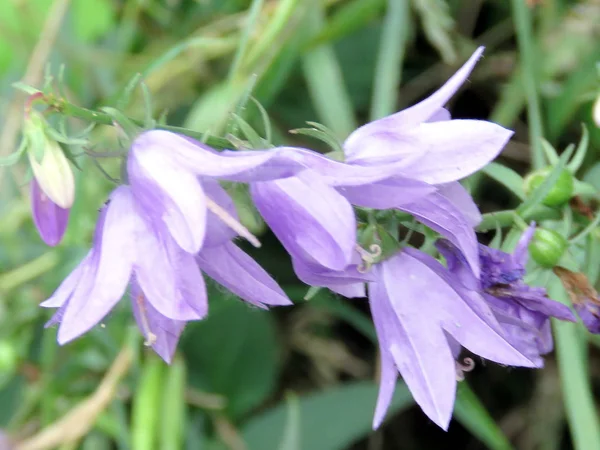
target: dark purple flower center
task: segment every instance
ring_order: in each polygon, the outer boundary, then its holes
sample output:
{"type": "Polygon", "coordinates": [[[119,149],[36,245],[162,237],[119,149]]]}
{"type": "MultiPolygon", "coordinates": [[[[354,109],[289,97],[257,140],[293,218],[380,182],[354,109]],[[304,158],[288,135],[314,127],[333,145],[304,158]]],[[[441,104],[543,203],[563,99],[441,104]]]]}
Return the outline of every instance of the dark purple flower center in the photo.
{"type": "Polygon", "coordinates": [[[481,244],[480,246],[481,283],[484,289],[497,285],[509,285],[522,279],[525,273],[524,267],[514,261],[514,259],[511,255],[500,250],[490,248],[481,244]]]}

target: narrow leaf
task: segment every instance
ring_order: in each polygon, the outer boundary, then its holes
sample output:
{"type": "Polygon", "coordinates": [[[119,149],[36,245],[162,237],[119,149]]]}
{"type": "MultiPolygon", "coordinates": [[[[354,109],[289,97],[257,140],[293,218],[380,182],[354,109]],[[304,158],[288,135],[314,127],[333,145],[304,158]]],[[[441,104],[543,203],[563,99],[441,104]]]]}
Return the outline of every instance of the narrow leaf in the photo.
{"type": "Polygon", "coordinates": [[[523,187],[524,180],[517,172],[506,166],[493,162],[483,168],[482,171],[487,175],[507,188],[521,200],[525,200],[525,193],[523,187]]]}

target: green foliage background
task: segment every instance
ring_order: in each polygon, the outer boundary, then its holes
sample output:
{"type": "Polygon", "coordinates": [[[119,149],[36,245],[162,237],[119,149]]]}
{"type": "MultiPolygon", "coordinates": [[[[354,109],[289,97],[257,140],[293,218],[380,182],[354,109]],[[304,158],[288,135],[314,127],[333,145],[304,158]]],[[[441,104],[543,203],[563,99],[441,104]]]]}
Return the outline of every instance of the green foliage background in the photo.
{"type": "MultiPolygon", "coordinates": [[[[574,328],[557,332],[571,334],[561,341],[560,358],[575,358],[575,376],[549,356],[546,368],[536,372],[481,365],[459,387],[455,417],[448,434],[436,429],[415,406],[406,388],[400,382],[386,425],[374,434],[370,428],[377,391],[376,339],[365,300],[346,300],[322,293],[309,302],[302,301],[306,288],[294,278],[288,258],[249,205],[243,189],[235,195],[244,223],[262,238],[264,246],[255,256],[298,304],[294,308],[269,312],[254,310],[212,284],[209,318],[186,328],[175,363],[168,368],[144,348],[132,328],[129,306],[123,301],[102,326],[63,348],[56,345],[56,329],[42,328],[50,313],[38,307],[87,251],[98,211],[112,185],[86,158],[77,174],[77,195],[67,234],[60,247],[49,249],[38,238],[31,220],[25,186],[29,176],[25,165],[0,173],[0,427],[20,441],[57,422],[83,399],[89,399],[122,349],[134,349],[120,384],[100,407],[98,418],[81,414],[66,425],[89,424],[84,436],[72,442],[64,438],[59,449],[173,449],[294,450],[490,448],[495,449],[586,449],[600,440],[592,393],[600,377],[595,339],[574,328]],[[575,392],[560,384],[560,379],[588,383],[593,389],[575,392]],[[581,397],[593,408],[578,408],[581,397]]],[[[22,114],[22,100],[11,85],[21,79],[45,41],[51,48],[41,67],[56,75],[64,64],[63,88],[71,103],[91,108],[117,104],[133,75],[140,73],[152,96],[154,116],[168,111],[167,122],[218,136],[240,133],[231,113],[237,113],[262,133],[263,121],[255,103],[246,101],[249,91],[270,114],[272,141],[326,150],[317,140],[287,133],[311,120],[326,124],[341,140],[360,124],[410,105],[439,87],[479,45],[486,45],[485,57],[450,107],[455,117],[490,119],[517,131],[499,161],[519,173],[540,165],[538,146],[542,135],[558,149],[579,139],[583,122],[590,132],[590,149],[578,176],[600,188],[598,157],[600,131],[591,119],[592,102],[600,92],[597,64],[600,59],[600,3],[596,0],[545,0],[534,6],[522,0],[170,0],[0,0],[0,128],[0,157],[12,152],[18,143],[18,126],[10,125],[11,119],[22,114]],[[41,32],[57,12],[59,2],[67,6],[55,40],[41,32]]],[[[518,200],[494,181],[494,168],[470,179],[477,200],[484,212],[515,207],[518,200]]],[[[99,151],[116,148],[116,138],[110,128],[98,127],[93,135],[99,151]]],[[[131,117],[144,118],[144,98],[136,89],[126,110],[131,117]]],[[[101,164],[109,174],[118,174],[118,165],[109,161],[101,164]]],[[[85,125],[74,119],[70,125],[79,130],[85,125]]]]}

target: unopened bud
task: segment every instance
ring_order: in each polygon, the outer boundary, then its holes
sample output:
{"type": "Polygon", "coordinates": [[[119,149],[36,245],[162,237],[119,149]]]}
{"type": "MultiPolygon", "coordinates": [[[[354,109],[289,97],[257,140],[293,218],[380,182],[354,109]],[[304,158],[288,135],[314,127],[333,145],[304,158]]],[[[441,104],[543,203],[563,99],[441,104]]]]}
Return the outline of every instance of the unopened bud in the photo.
{"type": "Polygon", "coordinates": [[[597,127],[600,127],[600,93],[594,103],[592,113],[593,120],[597,127]]]}
{"type": "MultiPolygon", "coordinates": [[[[553,207],[562,205],[570,200],[574,193],[574,179],[572,175],[568,170],[564,169],[560,174],[558,178],[542,202],[544,205],[553,207]]],[[[549,167],[534,172],[525,178],[525,191],[528,195],[541,185],[545,181],[554,168],[549,167]]]]}
{"type": "Polygon", "coordinates": [[[41,115],[35,111],[31,111],[26,120],[23,133],[27,143],[28,156],[32,170],[42,192],[54,203],[62,208],[70,208],[74,200],[74,176],[68,161],[62,149],[58,143],[47,135],[46,130],[47,124],[41,115]]]}
{"type": "Polygon", "coordinates": [[[566,239],[560,234],[553,230],[542,228],[537,228],[534,234],[534,236],[529,246],[529,251],[534,261],[544,268],[551,268],[557,265],[560,259],[566,250],[568,246],[566,239]]]}

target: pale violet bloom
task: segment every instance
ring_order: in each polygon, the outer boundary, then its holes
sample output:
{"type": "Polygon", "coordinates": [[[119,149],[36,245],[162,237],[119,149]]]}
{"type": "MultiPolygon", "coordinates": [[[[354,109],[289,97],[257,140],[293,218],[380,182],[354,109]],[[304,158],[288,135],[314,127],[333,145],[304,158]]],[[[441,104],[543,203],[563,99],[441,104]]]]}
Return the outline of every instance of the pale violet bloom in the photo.
{"type": "Polygon", "coordinates": [[[448,268],[457,281],[461,282],[467,289],[482,295],[504,330],[507,340],[517,349],[538,365],[544,364],[542,356],[553,349],[550,318],[554,317],[561,320],[574,321],[575,317],[569,308],[561,303],[548,299],[545,288],[529,286],[523,280],[528,254],[527,248],[535,230],[535,225],[532,225],[522,236],[512,254],[480,244],[479,249],[481,276],[477,278],[467,264],[464,255],[453,244],[446,240],[437,241],[436,246],[446,260],[448,268]]]}
{"type": "Polygon", "coordinates": [[[55,203],[43,192],[35,178],[31,182],[31,204],[33,221],[43,241],[50,246],[56,246],[62,239],[67,227],[68,223],[70,208],[63,208],[55,203]]]}
{"type": "Polygon", "coordinates": [[[467,289],[444,267],[432,257],[415,249],[407,248],[374,266],[372,270],[375,279],[368,283],[369,300],[381,351],[381,371],[380,390],[373,423],[374,429],[380,425],[390,404],[399,372],[415,400],[429,418],[442,428],[447,430],[452,414],[456,391],[457,370],[462,368],[455,360],[460,345],[477,355],[497,363],[514,366],[536,367],[537,363],[526,356],[507,339],[503,329],[482,297],[478,293],[467,289]]]}
{"type": "Polygon", "coordinates": [[[293,257],[309,263],[318,263],[329,269],[342,270],[350,263],[356,240],[356,224],[351,204],[381,208],[402,202],[398,197],[416,198],[436,190],[425,183],[396,179],[391,182],[386,181],[408,162],[402,161],[384,168],[376,167],[368,168],[341,163],[309,150],[290,147],[282,147],[265,150],[217,152],[204,144],[167,131],[154,130],[140,134],[133,143],[128,159],[128,175],[134,197],[145,213],[158,223],[162,223],[180,247],[190,253],[197,253],[204,246],[207,233],[207,218],[211,214],[248,240],[253,238],[230,215],[219,209],[213,191],[218,188],[218,180],[250,183],[256,205],[293,257]]]}
{"type": "MultiPolygon", "coordinates": [[[[214,245],[208,246],[195,256],[181,249],[160,222],[153,221],[139,208],[129,186],[119,186],[111,195],[98,220],[92,248],[79,265],[63,282],[57,290],[42,306],[59,308],[49,324],[59,323],[58,342],[63,344],[83,334],[103,319],[122,297],[129,284],[134,315],[147,341],[164,360],[170,361],[183,326],[187,321],[203,319],[206,315],[208,307],[206,289],[202,271],[243,299],[257,307],[292,304],[279,286],[262,268],[232,242],[220,223],[209,225],[210,235],[206,239],[214,245]]],[[[214,197],[218,199],[223,193],[211,186],[214,197]]],[[[221,204],[221,209],[228,209],[228,204],[221,204]]]]}
{"type": "Polygon", "coordinates": [[[452,120],[444,106],[466,80],[484,51],[481,46],[462,67],[438,90],[420,103],[392,115],[364,125],[350,135],[343,145],[347,163],[369,167],[384,167],[404,161],[409,162],[396,173],[404,178],[429,184],[436,187],[434,192],[409,204],[398,205],[397,208],[409,213],[423,223],[446,237],[463,251],[474,272],[478,275],[478,261],[477,242],[473,227],[480,219],[478,211],[470,196],[457,181],[479,170],[497,156],[514,133],[494,123],[482,120],[452,120]]]}

